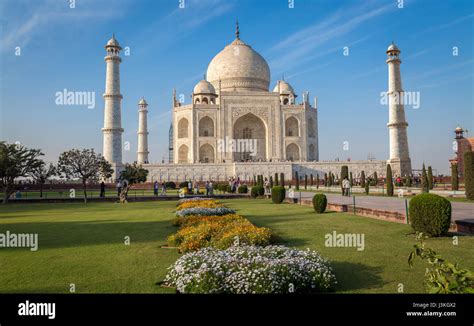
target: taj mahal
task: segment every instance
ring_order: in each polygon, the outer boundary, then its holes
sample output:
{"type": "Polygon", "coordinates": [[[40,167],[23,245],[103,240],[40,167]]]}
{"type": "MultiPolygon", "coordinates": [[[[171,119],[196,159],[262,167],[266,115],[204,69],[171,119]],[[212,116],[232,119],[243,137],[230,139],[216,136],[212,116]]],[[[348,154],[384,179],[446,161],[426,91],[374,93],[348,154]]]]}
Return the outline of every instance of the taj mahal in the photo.
{"type": "MultiPolygon", "coordinates": [[[[367,176],[375,172],[382,177],[386,172],[386,165],[390,164],[395,175],[403,176],[411,174],[411,163],[408,147],[407,130],[408,124],[405,118],[404,105],[389,100],[388,111],[389,149],[390,157],[386,160],[340,161],[320,161],[318,138],[318,107],[317,98],[311,103],[308,91],[302,92],[301,101],[292,86],[286,80],[278,80],[274,85],[270,85],[271,79],[270,67],[262,56],[240,38],[240,31],[237,23],[234,40],[223,48],[209,63],[205,77],[196,84],[192,92],[190,105],[178,100],[175,91],[173,91],[170,137],[170,162],[165,164],[149,164],[147,116],[148,104],[143,97],[138,101],[138,139],[137,162],[149,171],[148,181],[176,181],[191,180],[202,181],[211,180],[222,181],[232,177],[238,177],[242,180],[249,180],[258,174],[269,176],[282,172],[289,180],[297,170],[300,175],[321,175],[328,172],[339,173],[342,165],[347,165],[356,178],[363,170],[367,176]]],[[[122,156],[121,93],[120,84],[121,47],[114,35],[106,44],[106,77],[103,137],[103,155],[112,165],[117,174],[123,167],[122,156]]],[[[403,93],[400,70],[400,49],[393,43],[387,48],[388,82],[388,95],[390,99],[403,93]]]]}

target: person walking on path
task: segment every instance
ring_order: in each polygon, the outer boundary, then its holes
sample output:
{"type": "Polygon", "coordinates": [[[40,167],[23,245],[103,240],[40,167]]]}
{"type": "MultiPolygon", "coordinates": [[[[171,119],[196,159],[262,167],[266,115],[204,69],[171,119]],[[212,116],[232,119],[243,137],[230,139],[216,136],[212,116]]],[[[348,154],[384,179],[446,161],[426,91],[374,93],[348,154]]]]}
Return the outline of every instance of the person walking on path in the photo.
{"type": "Polygon", "coordinates": [[[343,195],[346,196],[350,196],[349,191],[350,193],[350,182],[347,177],[345,177],[342,182],[343,190],[343,195]]]}
{"type": "Polygon", "coordinates": [[[158,196],[158,181],[155,181],[153,185],[154,196],[158,196]]]}
{"type": "Polygon", "coordinates": [[[105,183],[102,181],[100,184],[100,196],[101,198],[105,197],[105,183]]]}
{"type": "Polygon", "coordinates": [[[159,195],[166,196],[166,183],[164,182],[162,182],[161,187],[161,194],[159,195]]]}
{"type": "Polygon", "coordinates": [[[118,181],[116,185],[117,192],[117,196],[120,197],[121,192],[122,188],[122,185],[120,181],[118,181]]]}

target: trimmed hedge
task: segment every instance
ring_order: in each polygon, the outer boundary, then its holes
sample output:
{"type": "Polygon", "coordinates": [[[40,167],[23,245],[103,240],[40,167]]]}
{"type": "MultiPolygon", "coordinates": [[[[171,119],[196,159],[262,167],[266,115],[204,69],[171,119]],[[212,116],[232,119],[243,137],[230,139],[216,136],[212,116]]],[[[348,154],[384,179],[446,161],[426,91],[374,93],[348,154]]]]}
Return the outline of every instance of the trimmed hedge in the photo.
{"type": "Polygon", "coordinates": [[[446,233],[450,227],[451,219],[451,204],[447,199],[437,195],[425,193],[414,196],[415,197],[409,201],[409,213],[411,224],[414,230],[423,233],[427,235],[436,237],[446,233]]]}
{"type": "Polygon", "coordinates": [[[474,152],[470,151],[469,152],[465,152],[464,157],[464,172],[465,190],[466,198],[472,200],[474,200],[474,152]]]}
{"type": "Polygon", "coordinates": [[[278,204],[282,203],[285,198],[286,194],[286,191],[284,187],[278,186],[276,186],[272,188],[271,191],[272,202],[278,204]]]}
{"type": "Polygon", "coordinates": [[[326,211],[327,201],[327,197],[323,194],[315,194],[312,199],[313,205],[315,212],[319,214],[324,213],[325,209],[326,211]]]}
{"type": "Polygon", "coordinates": [[[248,193],[248,189],[247,185],[241,185],[238,189],[238,193],[241,194],[246,194],[248,193]]]}
{"type": "Polygon", "coordinates": [[[251,189],[251,196],[254,198],[260,197],[264,195],[264,187],[260,186],[253,186],[251,189]]]}

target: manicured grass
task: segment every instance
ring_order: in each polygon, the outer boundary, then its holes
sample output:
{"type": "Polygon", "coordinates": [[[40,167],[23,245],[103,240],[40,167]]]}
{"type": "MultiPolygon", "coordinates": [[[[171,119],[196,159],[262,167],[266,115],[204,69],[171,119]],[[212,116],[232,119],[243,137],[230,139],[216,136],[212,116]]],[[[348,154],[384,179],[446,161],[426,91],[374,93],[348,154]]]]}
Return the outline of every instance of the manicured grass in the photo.
{"type": "MultiPolygon", "coordinates": [[[[180,256],[175,250],[162,248],[168,235],[177,230],[170,224],[174,216],[175,202],[143,202],[124,205],[109,203],[39,204],[23,205],[13,204],[0,207],[0,232],[39,233],[39,251],[32,252],[25,248],[0,248],[0,266],[2,273],[0,280],[0,292],[49,292],[68,293],[70,282],[75,284],[77,293],[169,293],[175,290],[157,286],[156,283],[164,278],[167,268],[180,256]],[[130,236],[131,246],[124,245],[124,236],[130,236]]],[[[258,226],[271,227],[279,244],[303,249],[310,248],[319,251],[332,261],[339,284],[338,293],[396,293],[401,282],[406,293],[424,292],[423,279],[426,264],[420,261],[415,261],[415,268],[409,269],[407,258],[415,241],[411,226],[340,213],[315,214],[311,207],[289,204],[272,204],[270,200],[235,199],[222,201],[225,205],[236,210],[258,226]],[[325,235],[334,231],[341,233],[361,233],[365,235],[365,250],[359,251],[354,248],[325,248],[325,235]]],[[[445,258],[474,271],[474,237],[460,236],[458,246],[454,246],[450,237],[430,239],[426,242],[445,258]]]]}

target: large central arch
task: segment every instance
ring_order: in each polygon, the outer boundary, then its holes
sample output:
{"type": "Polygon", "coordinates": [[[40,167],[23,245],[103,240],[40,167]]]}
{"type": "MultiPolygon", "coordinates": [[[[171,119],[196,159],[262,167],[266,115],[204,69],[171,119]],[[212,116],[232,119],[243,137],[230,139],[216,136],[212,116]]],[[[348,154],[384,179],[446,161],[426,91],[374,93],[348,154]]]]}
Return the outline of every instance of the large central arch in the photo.
{"type": "Polygon", "coordinates": [[[234,161],[238,161],[250,159],[251,160],[267,160],[267,151],[266,146],[267,132],[265,124],[259,117],[251,113],[247,113],[235,121],[233,128],[233,137],[237,147],[234,152],[233,157],[234,161]],[[256,155],[252,156],[249,149],[254,149],[256,155]],[[251,145],[254,148],[250,148],[251,145]]]}

